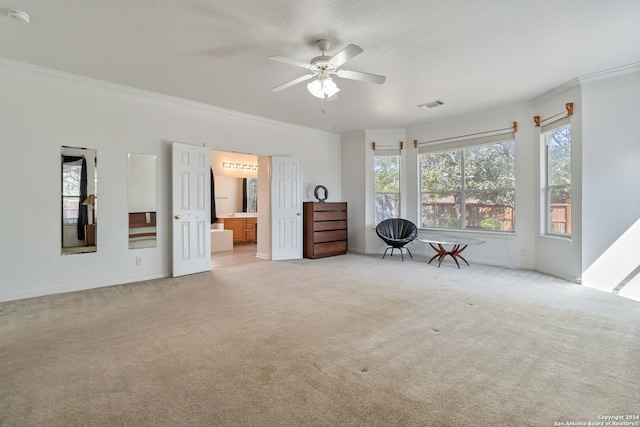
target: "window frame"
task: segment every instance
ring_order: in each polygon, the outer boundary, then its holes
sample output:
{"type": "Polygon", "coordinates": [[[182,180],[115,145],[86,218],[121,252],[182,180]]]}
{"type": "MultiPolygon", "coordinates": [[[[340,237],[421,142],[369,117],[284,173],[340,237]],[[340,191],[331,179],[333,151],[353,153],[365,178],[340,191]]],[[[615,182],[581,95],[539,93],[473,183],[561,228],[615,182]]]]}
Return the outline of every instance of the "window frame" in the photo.
{"type": "Polygon", "coordinates": [[[396,196],[396,217],[401,217],[401,196],[402,164],[401,149],[375,149],[373,157],[373,171],[372,175],[373,181],[373,200],[374,222],[375,225],[387,218],[378,218],[377,200],[379,195],[387,196],[388,195],[396,196]],[[397,192],[378,192],[376,186],[376,157],[397,157],[397,192]]]}
{"type": "MultiPolygon", "coordinates": [[[[417,156],[418,184],[418,209],[419,229],[431,229],[441,231],[464,232],[487,232],[503,234],[514,234],[516,229],[516,162],[515,158],[516,144],[514,132],[477,138],[458,140],[447,143],[421,147],[417,156]],[[479,147],[489,147],[504,143],[511,143],[513,151],[512,165],[513,169],[513,186],[483,190],[469,189],[467,182],[469,178],[466,167],[467,157],[465,151],[479,147]],[[467,224],[469,220],[467,205],[469,196],[480,191],[500,192],[505,191],[510,192],[513,203],[511,215],[511,228],[506,230],[498,229],[469,228],[467,224]],[[423,191],[423,176],[422,171],[423,155],[439,153],[448,153],[451,157],[455,152],[459,158],[459,186],[440,191],[423,191]],[[425,195],[448,194],[459,194],[460,198],[458,207],[459,211],[459,218],[454,227],[448,227],[428,225],[423,224],[423,202],[425,195]]],[[[497,218],[493,216],[485,219],[497,218]]]]}
{"type": "Polygon", "coordinates": [[[62,167],[63,171],[62,176],[62,189],[61,193],[62,199],[62,222],[63,226],[75,226],[78,222],[79,209],[82,202],[80,199],[80,175],[82,166],[81,165],[82,160],[77,160],[73,162],[63,162],[62,167]],[[71,175],[77,176],[77,188],[71,189],[69,184],[65,182],[65,179],[71,175]],[[70,210],[66,208],[67,202],[70,202],[78,207],[74,210],[70,210]],[[71,217],[66,214],[66,212],[75,212],[75,217],[71,217]],[[66,169],[69,172],[65,172],[66,169]]]}
{"type": "Polygon", "coordinates": [[[542,167],[544,180],[542,183],[542,204],[543,202],[541,221],[541,228],[544,236],[556,238],[568,239],[572,239],[572,228],[571,230],[572,216],[571,203],[568,204],[566,219],[565,223],[568,224],[568,232],[553,232],[554,224],[552,216],[552,211],[551,192],[559,190],[568,190],[570,202],[573,198],[573,184],[572,180],[573,170],[572,152],[573,136],[569,115],[563,118],[543,126],[540,133],[540,138],[544,154],[542,167]],[[550,182],[551,178],[550,167],[550,135],[554,132],[567,128],[569,131],[569,151],[568,155],[569,165],[569,184],[553,184],[550,182]]]}
{"type": "Polygon", "coordinates": [[[247,212],[257,213],[258,205],[258,178],[247,178],[247,198],[246,202],[247,206],[247,212]]]}

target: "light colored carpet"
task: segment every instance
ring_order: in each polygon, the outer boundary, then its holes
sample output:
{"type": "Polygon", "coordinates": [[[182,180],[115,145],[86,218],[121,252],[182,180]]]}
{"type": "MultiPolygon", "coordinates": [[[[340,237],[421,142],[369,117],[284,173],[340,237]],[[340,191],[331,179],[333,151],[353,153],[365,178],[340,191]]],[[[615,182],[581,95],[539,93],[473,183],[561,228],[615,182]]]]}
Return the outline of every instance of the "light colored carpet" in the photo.
{"type": "Polygon", "coordinates": [[[444,263],[441,269],[417,259],[405,260],[351,254],[327,259],[256,263],[217,268],[211,272],[175,279],[164,279],[0,304],[0,426],[132,425],[195,426],[554,426],[554,422],[597,421],[599,415],[640,414],[640,303],[531,272],[476,265],[459,269],[444,263]]]}

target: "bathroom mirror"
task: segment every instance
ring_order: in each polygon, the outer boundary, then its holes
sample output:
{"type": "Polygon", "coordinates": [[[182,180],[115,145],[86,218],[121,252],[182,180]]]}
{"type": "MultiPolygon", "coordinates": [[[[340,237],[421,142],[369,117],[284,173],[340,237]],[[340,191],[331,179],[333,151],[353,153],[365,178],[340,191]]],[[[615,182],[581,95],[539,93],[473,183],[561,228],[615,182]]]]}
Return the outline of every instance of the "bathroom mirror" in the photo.
{"type": "Polygon", "coordinates": [[[156,155],[129,153],[128,164],[128,213],[129,235],[129,249],[156,247],[157,242],[156,207],[156,155]]]}
{"type": "Polygon", "coordinates": [[[216,211],[223,214],[228,213],[251,212],[256,213],[258,208],[257,203],[257,192],[258,184],[256,178],[240,178],[224,176],[215,177],[215,189],[216,211]]]}
{"type": "Polygon", "coordinates": [[[61,152],[61,255],[97,252],[97,207],[98,203],[97,182],[97,153],[95,149],[62,146],[61,152]]]}

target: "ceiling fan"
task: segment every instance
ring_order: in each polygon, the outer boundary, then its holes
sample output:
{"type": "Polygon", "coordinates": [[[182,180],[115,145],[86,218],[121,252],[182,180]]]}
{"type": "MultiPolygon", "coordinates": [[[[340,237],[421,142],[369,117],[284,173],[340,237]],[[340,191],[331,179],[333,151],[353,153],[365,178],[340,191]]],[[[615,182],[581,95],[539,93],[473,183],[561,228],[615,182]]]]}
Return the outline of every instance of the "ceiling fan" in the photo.
{"type": "Polygon", "coordinates": [[[317,41],[317,45],[322,54],[312,59],[309,64],[278,56],[271,57],[268,59],[302,67],[312,72],[310,73],[271,89],[275,93],[302,82],[317,77],[317,79],[309,83],[307,87],[310,93],[318,98],[327,99],[332,97],[340,90],[332,80],[331,75],[335,75],[342,78],[377,84],[382,84],[387,79],[383,76],[355,71],[339,69],[346,62],[364,51],[358,46],[351,44],[332,57],[326,56],[325,52],[329,49],[330,45],[328,41],[323,39],[317,41]]]}

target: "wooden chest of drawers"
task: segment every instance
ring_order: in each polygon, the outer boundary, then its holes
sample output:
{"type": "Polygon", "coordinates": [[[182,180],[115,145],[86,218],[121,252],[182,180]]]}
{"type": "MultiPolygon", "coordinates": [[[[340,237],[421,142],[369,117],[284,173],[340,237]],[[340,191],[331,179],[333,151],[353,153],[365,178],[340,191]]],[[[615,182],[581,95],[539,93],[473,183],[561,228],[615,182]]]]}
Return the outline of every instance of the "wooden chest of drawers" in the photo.
{"type": "Polygon", "coordinates": [[[318,258],[346,254],[348,245],[347,234],[347,202],[303,202],[304,215],[303,219],[304,235],[304,258],[318,258]]]}

